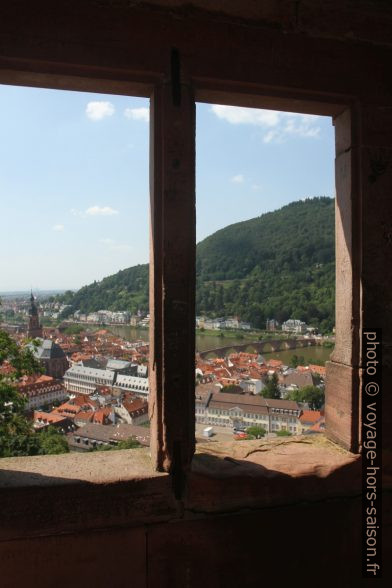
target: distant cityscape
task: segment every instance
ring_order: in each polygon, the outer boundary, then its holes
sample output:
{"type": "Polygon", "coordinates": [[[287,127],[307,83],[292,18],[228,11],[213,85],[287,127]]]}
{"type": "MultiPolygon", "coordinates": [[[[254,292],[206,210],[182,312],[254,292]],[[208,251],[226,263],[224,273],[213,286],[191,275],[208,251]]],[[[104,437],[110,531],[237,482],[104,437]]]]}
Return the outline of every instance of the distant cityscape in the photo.
{"type": "MultiPolygon", "coordinates": [[[[128,310],[113,311],[105,309],[87,313],[78,310],[67,316],[66,322],[87,323],[94,325],[127,325],[143,327],[148,327],[150,317],[149,313],[139,310],[134,316],[128,310]]],[[[243,321],[237,317],[218,317],[212,318],[204,316],[196,316],[196,327],[201,329],[220,330],[226,329],[230,330],[249,331],[253,328],[250,322],[243,321]]],[[[29,303],[25,292],[24,296],[9,296],[3,300],[2,312],[7,322],[11,324],[13,320],[19,323],[25,323],[29,315],[29,303]]],[[[265,331],[282,331],[287,333],[304,334],[308,333],[313,335],[317,333],[317,329],[298,319],[288,319],[280,324],[276,319],[271,318],[266,321],[265,331]]],[[[41,317],[55,321],[61,319],[62,315],[71,305],[46,300],[48,296],[42,295],[43,299],[38,305],[41,317]]]]}
{"type": "MultiPolygon", "coordinates": [[[[148,398],[149,394],[149,343],[142,339],[128,341],[101,328],[101,324],[148,326],[150,315],[140,312],[133,316],[129,312],[104,310],[87,314],[77,311],[61,326],[41,326],[42,318],[58,319],[67,305],[42,300],[39,305],[31,292],[30,298],[8,298],[2,302],[3,326],[21,346],[26,339],[38,341],[32,349],[44,372],[20,377],[16,384],[17,390],[25,399],[25,413],[36,433],[54,428],[65,437],[69,451],[88,451],[114,448],[122,442],[130,439],[140,446],[149,446],[148,398]]],[[[264,357],[261,353],[240,351],[221,357],[196,353],[195,400],[196,439],[210,440],[253,438],[257,436],[272,436],[320,433],[325,427],[323,404],[325,381],[325,366],[306,362],[294,353],[289,366],[277,359],[264,357]]],[[[266,331],[302,336],[306,345],[321,344],[320,338],[314,337],[314,330],[302,321],[291,319],[281,325],[274,319],[267,319],[266,331]]],[[[196,325],[199,329],[251,331],[251,325],[235,317],[218,318],[196,317],[196,325]]],[[[11,368],[6,360],[0,367],[0,374],[6,374],[11,368]]]]}

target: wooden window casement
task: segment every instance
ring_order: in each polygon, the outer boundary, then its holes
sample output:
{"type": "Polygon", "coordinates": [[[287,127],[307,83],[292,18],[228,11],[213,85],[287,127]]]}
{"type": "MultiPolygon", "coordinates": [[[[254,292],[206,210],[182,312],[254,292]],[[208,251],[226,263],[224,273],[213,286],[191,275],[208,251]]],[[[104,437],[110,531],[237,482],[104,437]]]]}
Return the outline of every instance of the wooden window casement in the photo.
{"type": "Polygon", "coordinates": [[[194,380],[195,364],[195,251],[196,247],[195,224],[195,102],[190,84],[179,79],[180,72],[176,67],[176,53],[172,54],[171,80],[155,88],[151,100],[151,134],[150,183],[151,187],[150,306],[150,390],[151,450],[155,467],[173,473],[176,496],[181,495],[184,471],[188,469],[194,452],[195,424],[194,380]]]}

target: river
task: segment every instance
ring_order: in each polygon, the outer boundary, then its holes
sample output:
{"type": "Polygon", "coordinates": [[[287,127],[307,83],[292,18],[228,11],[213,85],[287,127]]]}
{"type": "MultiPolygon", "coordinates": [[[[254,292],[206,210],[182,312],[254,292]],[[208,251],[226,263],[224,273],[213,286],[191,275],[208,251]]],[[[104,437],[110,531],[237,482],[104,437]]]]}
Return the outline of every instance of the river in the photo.
{"type": "MultiPolygon", "coordinates": [[[[276,352],[264,353],[263,355],[267,357],[281,360],[284,364],[288,364],[293,355],[303,356],[308,363],[310,359],[324,362],[329,359],[332,349],[321,346],[312,346],[305,348],[301,348],[276,352]]],[[[234,337],[222,337],[218,334],[196,334],[196,351],[203,351],[229,345],[246,344],[246,339],[234,337]]],[[[148,341],[149,334],[149,330],[145,328],[140,328],[128,326],[110,326],[105,328],[109,330],[114,334],[126,340],[131,341],[141,340],[148,341]]]]}

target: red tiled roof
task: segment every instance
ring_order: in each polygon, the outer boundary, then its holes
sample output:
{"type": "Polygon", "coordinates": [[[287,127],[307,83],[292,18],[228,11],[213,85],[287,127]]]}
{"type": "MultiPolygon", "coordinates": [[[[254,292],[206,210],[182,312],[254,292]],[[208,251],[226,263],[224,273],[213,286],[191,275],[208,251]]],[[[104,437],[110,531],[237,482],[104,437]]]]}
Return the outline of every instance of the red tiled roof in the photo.
{"type": "Polygon", "coordinates": [[[283,362],[279,360],[271,359],[267,361],[267,366],[274,367],[276,367],[277,368],[282,366],[283,364],[283,362]]]}
{"type": "Polygon", "coordinates": [[[84,407],[88,407],[99,408],[99,403],[86,397],[85,395],[78,395],[72,399],[71,404],[79,406],[83,408],[84,407]]]}
{"type": "Polygon", "coordinates": [[[55,412],[48,413],[41,411],[34,411],[34,421],[40,419],[48,423],[48,424],[57,423],[64,421],[68,417],[54,413],[55,412]]]}
{"type": "Polygon", "coordinates": [[[323,432],[325,429],[325,421],[323,420],[320,421],[311,426],[309,430],[317,432],[323,432]]]}
{"type": "Polygon", "coordinates": [[[315,423],[319,421],[321,417],[321,415],[320,411],[315,411],[305,410],[307,411],[303,411],[303,412],[299,419],[302,424],[309,423],[315,423]]]}
{"type": "Polygon", "coordinates": [[[93,419],[94,413],[93,411],[80,411],[76,416],[76,420],[80,421],[78,420],[89,422],[93,419]]]}
{"type": "Polygon", "coordinates": [[[43,374],[37,378],[36,383],[50,382],[54,381],[54,378],[50,376],[45,375],[43,374]]]}
{"type": "Polygon", "coordinates": [[[148,404],[145,400],[137,398],[134,400],[124,400],[122,404],[123,404],[123,406],[128,412],[131,416],[136,415],[135,413],[145,414],[148,410],[148,404]]]}
{"type": "Polygon", "coordinates": [[[326,367],[324,366],[320,366],[312,364],[310,364],[309,367],[310,370],[314,372],[319,374],[321,376],[325,376],[326,374],[326,367]]]}
{"type": "Polygon", "coordinates": [[[66,402],[61,405],[52,411],[53,413],[57,413],[61,414],[66,413],[71,413],[69,414],[74,415],[78,414],[81,410],[81,406],[76,405],[66,402]]]}
{"type": "Polygon", "coordinates": [[[102,424],[102,425],[106,423],[111,412],[111,410],[108,406],[104,408],[100,409],[93,413],[93,418],[92,422],[95,423],[102,424]]]}

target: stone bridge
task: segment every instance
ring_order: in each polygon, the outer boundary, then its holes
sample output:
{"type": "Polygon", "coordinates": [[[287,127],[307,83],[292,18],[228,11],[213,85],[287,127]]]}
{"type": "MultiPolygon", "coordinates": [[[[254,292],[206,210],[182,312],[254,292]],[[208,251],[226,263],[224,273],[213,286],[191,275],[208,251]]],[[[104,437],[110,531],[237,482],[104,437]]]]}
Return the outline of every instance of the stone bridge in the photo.
{"type": "Polygon", "coordinates": [[[316,345],[316,339],[312,338],[307,339],[303,338],[294,338],[290,339],[280,339],[272,340],[268,339],[254,342],[249,341],[242,344],[230,344],[223,347],[211,349],[199,352],[198,353],[199,357],[204,359],[211,355],[222,358],[234,352],[246,352],[259,353],[274,352],[306,347],[316,345]]]}

